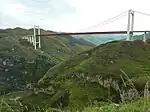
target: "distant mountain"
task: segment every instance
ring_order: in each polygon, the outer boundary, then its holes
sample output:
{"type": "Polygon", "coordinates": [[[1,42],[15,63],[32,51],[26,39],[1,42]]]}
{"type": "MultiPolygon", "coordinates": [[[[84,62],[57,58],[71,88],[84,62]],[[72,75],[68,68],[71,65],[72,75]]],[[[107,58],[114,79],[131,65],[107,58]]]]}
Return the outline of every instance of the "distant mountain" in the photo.
{"type": "MultiPolygon", "coordinates": [[[[80,40],[80,38],[90,42],[94,44],[98,45],[109,42],[117,40],[126,40],[127,35],[113,34],[108,34],[104,35],[85,35],[81,36],[83,35],[79,36],[74,36],[75,38],[79,38],[80,40]]],[[[143,34],[138,35],[140,34],[136,35],[138,34],[134,35],[134,38],[132,39],[137,40],[142,40],[143,38],[143,34]]],[[[147,33],[146,37],[148,38],[146,39],[150,39],[150,33],[147,33]]]]}
{"type": "Polygon", "coordinates": [[[116,40],[120,40],[126,38],[126,35],[122,35],[118,34],[120,35],[106,34],[105,35],[103,34],[101,35],[90,35],[76,36],[73,37],[77,38],[83,38],[83,39],[92,43],[98,45],[109,42],[116,40]]]}

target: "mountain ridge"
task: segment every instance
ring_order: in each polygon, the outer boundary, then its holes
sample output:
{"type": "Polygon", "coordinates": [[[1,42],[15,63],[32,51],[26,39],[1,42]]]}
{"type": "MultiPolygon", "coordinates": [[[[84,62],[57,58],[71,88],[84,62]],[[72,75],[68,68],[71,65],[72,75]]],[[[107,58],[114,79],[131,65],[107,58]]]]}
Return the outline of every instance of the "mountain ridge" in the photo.
{"type": "MultiPolygon", "coordinates": [[[[71,36],[55,36],[51,37],[41,37],[41,47],[42,45],[41,51],[49,55],[53,58],[57,58],[55,60],[61,61],[66,59],[71,55],[75,53],[81,52],[86,49],[93,48],[91,47],[95,46],[95,45],[87,41],[82,41],[84,40],[77,39],[71,36]],[[61,59],[58,55],[60,55],[62,56],[61,59]],[[56,53],[58,54],[57,56],[56,53]],[[67,53],[64,53],[65,52],[67,53]]],[[[4,38],[4,37],[8,37],[10,38],[14,37],[14,42],[15,40],[21,42],[20,44],[22,45],[26,45],[25,47],[33,49],[33,48],[30,44],[25,41],[19,38],[22,36],[28,35],[32,35],[33,33],[33,29],[25,29],[17,27],[13,29],[7,28],[9,29],[0,29],[0,36],[4,38]]],[[[45,34],[54,33],[54,31],[47,30],[41,29],[41,34],[45,34]]]]}

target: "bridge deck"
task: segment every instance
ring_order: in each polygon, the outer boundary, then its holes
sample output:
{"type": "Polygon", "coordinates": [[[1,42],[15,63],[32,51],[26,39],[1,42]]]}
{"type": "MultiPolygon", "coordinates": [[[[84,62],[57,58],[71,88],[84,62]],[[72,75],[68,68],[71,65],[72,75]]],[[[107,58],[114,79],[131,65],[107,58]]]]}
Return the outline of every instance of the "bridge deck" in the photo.
{"type": "MultiPolygon", "coordinates": [[[[85,35],[98,34],[127,34],[127,31],[106,31],[104,32],[82,32],[68,33],[57,33],[47,34],[35,35],[38,36],[53,36],[66,35],[85,35]]],[[[146,32],[150,32],[150,31],[133,31],[130,33],[134,32],[132,33],[139,33],[146,32]]]]}

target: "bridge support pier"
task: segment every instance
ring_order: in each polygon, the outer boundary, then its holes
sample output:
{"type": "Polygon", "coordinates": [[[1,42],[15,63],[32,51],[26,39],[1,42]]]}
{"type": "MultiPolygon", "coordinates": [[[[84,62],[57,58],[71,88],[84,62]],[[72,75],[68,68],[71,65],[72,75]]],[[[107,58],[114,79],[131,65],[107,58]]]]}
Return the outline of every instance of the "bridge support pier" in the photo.
{"type": "Polygon", "coordinates": [[[31,39],[32,37],[32,43],[34,47],[34,36],[32,34],[31,39]]]}
{"type": "Polygon", "coordinates": [[[146,37],[147,32],[144,32],[143,38],[143,42],[146,42],[147,38],[146,37]]]}
{"type": "Polygon", "coordinates": [[[30,42],[30,36],[27,36],[27,41],[30,42]]]}
{"type": "Polygon", "coordinates": [[[35,39],[33,35],[26,35],[28,36],[24,36],[20,38],[26,40],[30,43],[34,45],[32,46],[35,46],[35,40],[33,39],[35,39]]]}

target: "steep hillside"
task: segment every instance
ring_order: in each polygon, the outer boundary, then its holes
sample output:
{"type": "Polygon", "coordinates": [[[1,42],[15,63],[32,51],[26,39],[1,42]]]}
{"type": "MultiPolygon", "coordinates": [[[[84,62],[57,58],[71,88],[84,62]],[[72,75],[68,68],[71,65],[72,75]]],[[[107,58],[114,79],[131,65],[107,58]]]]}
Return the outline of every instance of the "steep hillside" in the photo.
{"type": "MultiPolygon", "coordinates": [[[[128,42],[126,41],[115,41],[105,44],[103,44],[91,50],[83,52],[79,54],[74,56],[68,60],[62,63],[51,68],[46,74],[44,78],[39,81],[39,87],[42,88],[52,87],[55,91],[56,87],[58,87],[63,91],[65,90],[69,91],[69,98],[68,96],[69,101],[68,106],[73,107],[86,105],[90,101],[98,100],[96,101],[106,100],[109,98],[115,101],[119,100],[120,99],[119,94],[114,88],[113,84],[112,84],[110,97],[108,94],[109,94],[107,86],[105,85],[105,81],[109,82],[109,80],[111,80],[116,84],[118,84],[122,89],[123,85],[122,78],[124,79],[128,89],[134,88],[129,84],[128,79],[126,78],[131,79],[135,86],[138,91],[143,91],[144,84],[148,80],[147,76],[149,76],[150,70],[149,65],[150,67],[150,61],[149,63],[150,55],[150,45],[146,44],[141,41],[128,42]],[[55,87],[52,85],[58,85],[55,87]],[[56,82],[58,83],[53,83],[56,82]]],[[[58,94],[57,91],[56,94],[58,94]]]]}
{"type": "Polygon", "coordinates": [[[43,78],[39,80],[39,84],[31,84],[31,88],[27,89],[22,92],[17,92],[7,95],[6,96],[6,101],[16,109],[22,108],[28,112],[33,111],[40,108],[44,109],[49,107],[56,108],[70,109],[74,112],[77,109],[82,110],[89,105],[95,102],[109,102],[109,101],[113,102],[118,103],[122,101],[122,96],[120,95],[125,95],[124,98],[125,101],[132,100],[138,96],[143,94],[143,89],[146,83],[150,78],[150,67],[149,69],[150,63],[149,61],[150,57],[150,45],[142,42],[143,41],[135,41],[131,42],[123,41],[113,41],[93,48],[93,49],[77,54],[73,56],[69,59],[49,69],[43,78]],[[11,97],[18,98],[17,102],[10,101],[11,97]],[[15,103],[17,103],[20,103],[24,106],[18,106],[20,105],[15,103]],[[131,94],[135,97],[131,97],[130,93],[131,94]]]}
{"type": "MultiPolygon", "coordinates": [[[[32,84],[37,82],[46,72],[49,68],[64,60],[68,59],[70,56],[76,53],[86,50],[90,48],[94,45],[86,41],[76,39],[70,36],[56,37],[43,37],[41,38],[42,44],[42,49],[34,50],[32,45],[26,41],[19,38],[22,36],[26,35],[30,35],[33,33],[33,29],[25,30],[27,29],[20,28],[16,28],[14,29],[0,29],[0,84],[1,82],[0,90],[1,88],[0,93],[6,93],[10,91],[17,90],[22,90],[26,89],[26,86],[31,83],[32,84]]],[[[52,33],[52,31],[46,31],[42,29],[41,32],[43,34],[48,33],[52,33]]]]}
{"type": "Polygon", "coordinates": [[[42,37],[41,42],[42,40],[42,48],[41,50],[45,52],[46,53],[47,53],[53,58],[57,58],[57,60],[63,61],[67,59],[71,56],[78,53],[89,49],[93,47],[94,47],[94,45],[86,41],[80,40],[81,39],[76,39],[70,36],[56,36],[54,37],[42,37]]]}
{"type": "Polygon", "coordinates": [[[4,38],[0,38],[0,53],[6,54],[9,55],[9,54],[12,55],[17,55],[28,58],[32,59],[41,54],[41,51],[37,50],[38,51],[33,50],[31,47],[27,47],[21,44],[20,43],[18,40],[12,37],[2,37],[4,38]]]}
{"type": "Polygon", "coordinates": [[[19,43],[21,42],[17,39],[16,35],[18,35],[16,32],[17,32],[20,33],[22,32],[19,29],[15,32],[12,32],[8,29],[9,33],[5,33],[4,32],[5,36],[0,33],[1,38],[0,39],[0,81],[1,85],[0,88],[0,92],[1,94],[16,90],[23,90],[25,89],[27,84],[30,83],[36,83],[46,72],[50,67],[54,66],[57,62],[48,57],[49,55],[45,53],[43,53],[39,50],[35,50],[30,46],[28,46],[28,47],[22,44],[19,43]],[[16,37],[11,37],[11,35],[15,36],[16,37]],[[6,35],[9,34],[10,36],[6,35]]]}
{"type": "Polygon", "coordinates": [[[9,51],[9,54],[4,53],[0,53],[0,85],[1,83],[0,89],[0,93],[2,94],[7,93],[11,91],[24,90],[26,89],[28,84],[38,83],[37,82],[38,80],[43,77],[43,76],[49,68],[57,64],[52,60],[43,55],[39,55],[34,59],[30,59],[17,55],[11,54],[9,51]]]}
{"type": "Polygon", "coordinates": [[[60,72],[62,75],[62,70],[65,74],[66,71],[65,70],[67,67],[67,72],[70,71],[69,69],[77,71],[84,72],[85,72],[92,76],[96,72],[101,74],[106,75],[110,74],[115,76],[116,73],[121,73],[119,72],[120,70],[118,69],[124,69],[127,73],[128,74],[132,76],[133,75],[137,73],[135,72],[142,71],[139,73],[146,73],[146,71],[143,71],[145,67],[146,67],[150,64],[148,60],[150,57],[149,58],[150,49],[150,45],[137,40],[138,41],[130,41],[132,42],[126,41],[115,41],[104,44],[101,45],[92,49],[78,54],[70,58],[69,60],[62,63],[49,70],[45,77],[50,77],[57,74],[57,76],[60,72]],[[129,63],[131,63],[132,61],[132,64],[139,65],[140,66],[136,66],[132,65],[132,66],[132,68],[130,68],[131,65],[126,64],[129,63]],[[58,68],[62,68],[58,70],[60,71],[54,72],[53,71],[58,68]],[[136,71],[130,71],[130,69],[134,70],[136,71]],[[141,69],[136,69],[136,68],[140,68],[141,69]],[[94,72],[94,73],[91,72],[95,71],[94,72]],[[144,63],[145,65],[142,64],[144,63]]]}
{"type": "MultiPolygon", "coordinates": [[[[72,55],[83,51],[91,48],[95,45],[87,41],[74,38],[70,36],[55,36],[53,37],[41,37],[42,47],[41,51],[44,51],[44,53],[48,54],[50,57],[51,58],[58,62],[59,62],[63,61],[67,59],[72,55]]],[[[27,43],[25,42],[21,39],[19,39],[22,36],[29,35],[33,35],[33,29],[29,29],[29,30],[21,28],[16,28],[14,29],[1,29],[0,32],[0,37],[13,37],[13,39],[18,41],[18,38],[20,42],[20,43],[26,47],[27,48],[33,49],[33,47],[27,43]]],[[[41,34],[55,33],[52,31],[48,31],[41,29],[41,34]]],[[[6,41],[5,44],[7,43],[6,41]]]]}
{"type": "Polygon", "coordinates": [[[29,46],[29,47],[22,45],[16,36],[15,32],[21,33],[21,29],[14,32],[10,32],[12,31],[7,32],[7,30],[2,30],[0,34],[0,76],[0,94],[2,94],[7,93],[12,91],[23,90],[25,89],[27,84],[31,83],[35,83],[45,74],[48,69],[56,64],[56,62],[49,58],[48,59],[48,54],[44,53],[43,52],[42,54],[40,50],[33,50],[33,48],[29,46]],[[3,35],[2,33],[3,31],[3,35]]]}

